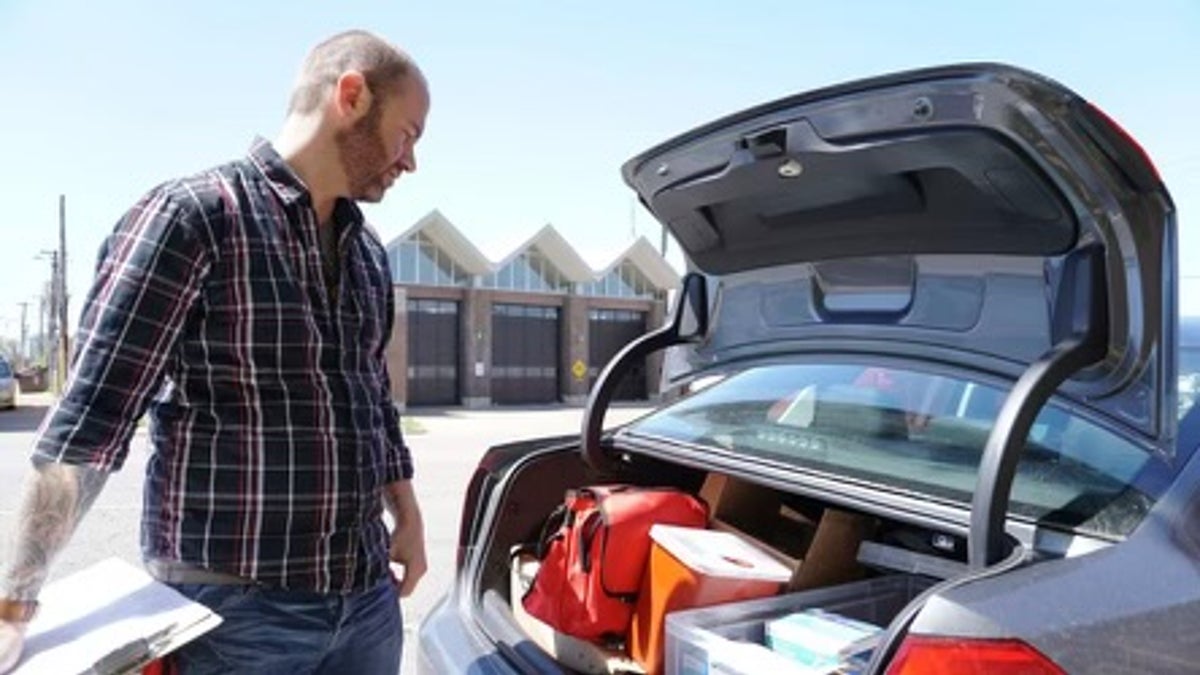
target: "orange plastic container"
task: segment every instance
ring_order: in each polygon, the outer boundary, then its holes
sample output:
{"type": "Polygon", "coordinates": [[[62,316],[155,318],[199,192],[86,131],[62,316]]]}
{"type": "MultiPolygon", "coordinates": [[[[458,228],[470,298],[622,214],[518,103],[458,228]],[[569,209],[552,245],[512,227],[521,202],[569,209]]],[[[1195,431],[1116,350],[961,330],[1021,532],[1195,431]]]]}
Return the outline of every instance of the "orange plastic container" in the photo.
{"type": "Polygon", "coordinates": [[[655,525],[649,531],[653,544],[630,630],[629,640],[630,654],[650,674],[662,673],[665,640],[665,617],[668,612],[775,595],[791,575],[791,570],[744,539],[732,533],[713,530],[655,525]]]}

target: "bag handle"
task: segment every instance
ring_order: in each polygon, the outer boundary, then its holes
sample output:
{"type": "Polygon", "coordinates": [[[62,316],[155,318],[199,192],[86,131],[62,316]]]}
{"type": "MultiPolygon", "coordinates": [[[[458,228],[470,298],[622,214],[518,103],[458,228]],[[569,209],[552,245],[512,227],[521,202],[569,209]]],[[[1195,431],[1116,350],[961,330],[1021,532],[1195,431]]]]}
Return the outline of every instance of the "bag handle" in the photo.
{"type": "Polygon", "coordinates": [[[534,552],[536,558],[540,561],[544,561],[552,542],[562,536],[561,530],[566,522],[569,511],[565,505],[559,504],[544,521],[535,545],[534,552]]]}
{"type": "Polygon", "coordinates": [[[592,564],[592,557],[590,553],[591,545],[597,533],[604,524],[600,511],[591,511],[578,529],[578,547],[582,570],[585,574],[590,572],[592,564]]]}

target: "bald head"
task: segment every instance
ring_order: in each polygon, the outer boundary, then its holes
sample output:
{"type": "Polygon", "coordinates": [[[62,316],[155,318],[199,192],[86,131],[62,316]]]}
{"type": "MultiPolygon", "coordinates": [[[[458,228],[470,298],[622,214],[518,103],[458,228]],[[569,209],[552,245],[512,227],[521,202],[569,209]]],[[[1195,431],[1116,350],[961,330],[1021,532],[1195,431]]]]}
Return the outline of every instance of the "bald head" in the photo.
{"type": "Polygon", "coordinates": [[[414,77],[424,82],[424,77],[410,57],[403,51],[368,31],[350,30],[336,35],[315,46],[305,59],[293,90],[289,107],[289,114],[307,114],[316,111],[329,95],[340,77],[346,72],[355,71],[362,74],[368,88],[382,99],[402,91],[407,81],[414,77]]]}

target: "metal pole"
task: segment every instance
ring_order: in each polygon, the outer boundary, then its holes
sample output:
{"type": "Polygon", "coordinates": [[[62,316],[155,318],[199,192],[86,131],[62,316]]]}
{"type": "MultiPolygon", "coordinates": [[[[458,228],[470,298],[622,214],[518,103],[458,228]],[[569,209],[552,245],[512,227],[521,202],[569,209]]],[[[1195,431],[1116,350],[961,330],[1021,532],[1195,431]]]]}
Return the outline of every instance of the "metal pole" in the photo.
{"type": "Polygon", "coordinates": [[[60,366],[58,381],[60,391],[65,379],[70,357],[69,313],[68,309],[69,301],[67,283],[67,262],[65,200],[65,195],[60,195],[59,202],[59,211],[60,239],[59,246],[60,320],[60,352],[59,356],[60,366]]]}
{"type": "Polygon", "coordinates": [[[57,388],[59,368],[57,354],[57,324],[59,312],[59,272],[58,251],[51,251],[51,260],[52,272],[50,284],[50,305],[48,319],[46,353],[46,364],[51,376],[50,382],[57,388]]]}
{"type": "Polygon", "coordinates": [[[45,287],[43,286],[42,292],[39,296],[38,337],[38,351],[37,360],[41,362],[42,366],[46,367],[46,356],[47,334],[46,323],[48,306],[45,287]]]}
{"type": "Polygon", "coordinates": [[[20,341],[20,345],[18,355],[18,368],[24,368],[27,360],[27,339],[28,335],[27,326],[27,313],[29,302],[24,301],[17,304],[21,305],[20,341]]]}

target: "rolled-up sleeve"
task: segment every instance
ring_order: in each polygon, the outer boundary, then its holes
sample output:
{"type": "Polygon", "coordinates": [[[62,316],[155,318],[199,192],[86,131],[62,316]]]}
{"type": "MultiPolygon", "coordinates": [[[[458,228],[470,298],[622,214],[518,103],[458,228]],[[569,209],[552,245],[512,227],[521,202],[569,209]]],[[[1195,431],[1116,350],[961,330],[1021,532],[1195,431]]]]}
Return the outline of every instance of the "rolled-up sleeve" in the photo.
{"type": "MultiPolygon", "coordinates": [[[[385,470],[385,482],[392,482],[411,479],[415,473],[410,451],[403,438],[401,430],[399,413],[389,394],[387,400],[383,402],[383,416],[388,428],[389,438],[389,446],[385,455],[387,459],[385,470]]],[[[385,391],[390,390],[390,384],[385,377],[385,391]]]]}
{"type": "Polygon", "coordinates": [[[32,455],[37,460],[82,465],[107,472],[122,467],[135,426],[160,384],[209,269],[211,255],[203,229],[203,213],[189,196],[161,187],[148,194],[123,217],[101,249],[95,280],[84,303],[64,393],[42,422],[32,455]]]}

